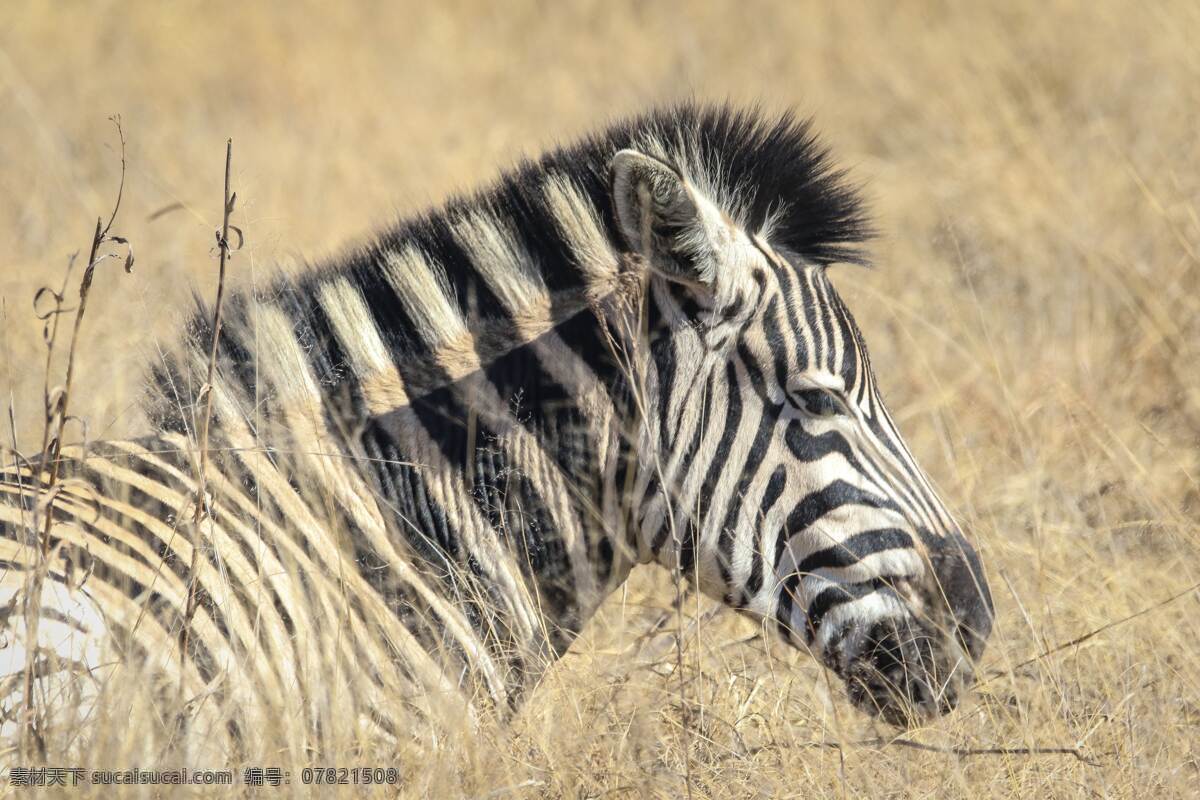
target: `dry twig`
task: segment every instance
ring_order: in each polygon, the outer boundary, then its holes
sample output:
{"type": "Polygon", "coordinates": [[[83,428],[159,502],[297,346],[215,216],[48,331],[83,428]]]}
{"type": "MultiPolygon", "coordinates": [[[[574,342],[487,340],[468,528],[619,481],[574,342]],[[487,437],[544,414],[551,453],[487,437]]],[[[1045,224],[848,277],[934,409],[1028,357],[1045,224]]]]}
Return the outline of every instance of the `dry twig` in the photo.
{"type": "Polygon", "coordinates": [[[1029,658],[1008,669],[994,669],[977,685],[982,686],[997,678],[1014,674],[1019,670],[1057,653],[1080,644],[1106,631],[1152,612],[1172,603],[1193,592],[1200,590],[1199,582],[1152,605],[1121,618],[1109,622],[1068,641],[1048,648],[1039,654],[1029,658]]]}
{"type": "Polygon", "coordinates": [[[35,482],[42,497],[49,498],[49,502],[34,504],[32,530],[41,530],[36,545],[36,566],[28,573],[24,593],[24,610],[27,642],[25,667],[23,673],[23,715],[21,751],[28,757],[46,758],[45,744],[38,721],[34,695],[34,681],[38,659],[38,633],[42,589],[49,570],[54,506],[62,466],[61,453],[66,424],[72,419],[68,412],[76,366],[77,347],[96,268],[104,259],[116,257],[115,253],[101,253],[101,248],[109,242],[126,247],[124,270],[131,273],[134,260],[132,248],[126,238],[110,233],[121,205],[126,174],[126,142],[119,115],[109,118],[115,126],[120,144],[121,173],[116,199],[107,222],[101,217],[97,218],[86,264],[80,284],[78,306],[73,309],[63,307],[67,283],[76,259],[75,254],[70,258],[61,289],[57,293],[48,287],[39,288],[34,297],[35,314],[45,322],[44,339],[47,348],[44,377],[44,427],[35,482]],[[75,315],[67,356],[65,380],[61,387],[50,389],[50,376],[57,343],[59,318],[73,310],[75,315]],[[53,307],[44,312],[38,310],[39,303],[48,295],[52,297],[53,307]],[[39,513],[44,507],[45,519],[39,519],[39,513]]]}
{"type": "Polygon", "coordinates": [[[230,230],[234,230],[238,238],[237,250],[242,246],[243,238],[240,229],[230,225],[230,217],[236,203],[236,193],[231,191],[231,174],[232,140],[228,138],[225,158],[222,227],[215,235],[219,256],[218,287],[214,310],[206,379],[200,391],[204,404],[198,430],[198,454],[196,478],[197,491],[193,503],[192,521],[195,533],[192,543],[192,554],[184,619],[180,629],[179,650],[181,677],[189,645],[189,636],[199,597],[197,576],[200,550],[203,545],[200,525],[210,514],[207,484],[210,427],[211,423],[213,392],[226,280],[226,266],[231,253],[228,239],[230,230]]]}

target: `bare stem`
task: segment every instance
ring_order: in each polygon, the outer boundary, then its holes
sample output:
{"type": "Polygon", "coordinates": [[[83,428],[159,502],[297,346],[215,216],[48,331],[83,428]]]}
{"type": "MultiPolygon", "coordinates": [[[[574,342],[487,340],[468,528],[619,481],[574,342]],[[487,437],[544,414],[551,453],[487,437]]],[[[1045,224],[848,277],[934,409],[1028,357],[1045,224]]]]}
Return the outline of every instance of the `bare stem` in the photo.
{"type": "MultiPolygon", "coordinates": [[[[44,423],[37,479],[41,495],[50,499],[46,506],[44,519],[37,519],[39,503],[35,505],[33,529],[41,531],[37,541],[36,562],[25,587],[24,608],[27,643],[22,695],[24,715],[21,750],[28,757],[36,756],[43,760],[46,755],[45,742],[37,723],[34,684],[38,658],[38,635],[42,589],[50,567],[51,533],[54,517],[54,491],[59,481],[62,465],[61,455],[77,361],[78,342],[97,265],[107,256],[100,256],[100,248],[108,241],[129,245],[122,237],[109,235],[121,203],[126,172],[125,139],[119,117],[112,117],[120,142],[121,174],[117,197],[107,223],[101,217],[97,219],[84,272],[79,289],[79,303],[76,309],[68,353],[65,380],[61,391],[52,392],[49,387],[50,375],[66,285],[74,259],[69,264],[61,292],[53,293],[56,304],[46,337],[47,349],[44,398],[44,423]]],[[[126,259],[126,270],[132,265],[132,255],[126,259]]]]}
{"type": "Polygon", "coordinates": [[[222,226],[218,239],[219,261],[218,281],[206,378],[201,391],[204,396],[203,412],[199,422],[197,484],[192,521],[195,526],[185,616],[180,633],[180,667],[181,685],[191,626],[198,604],[198,585],[199,553],[202,546],[200,524],[208,515],[207,475],[209,455],[209,443],[213,396],[213,387],[222,319],[222,312],[226,278],[226,267],[230,252],[229,243],[230,219],[236,195],[231,194],[231,174],[232,140],[228,139],[226,148],[222,226]]]}

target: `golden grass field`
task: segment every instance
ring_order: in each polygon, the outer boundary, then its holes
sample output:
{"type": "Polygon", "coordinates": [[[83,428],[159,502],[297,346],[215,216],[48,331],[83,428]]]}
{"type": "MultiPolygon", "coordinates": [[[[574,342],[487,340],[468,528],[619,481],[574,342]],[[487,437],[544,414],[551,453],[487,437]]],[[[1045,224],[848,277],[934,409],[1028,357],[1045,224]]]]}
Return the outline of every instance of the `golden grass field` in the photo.
{"type": "MultiPolygon", "coordinates": [[[[1200,795],[1200,593],[1195,591],[1031,663],[1036,655],[1156,604],[1200,582],[1200,13],[1200,5],[1176,0],[1147,6],[1061,2],[984,4],[604,3],[72,3],[14,0],[0,5],[0,385],[21,449],[38,447],[44,351],[30,302],[38,286],[58,283],[69,253],[87,247],[96,216],[109,211],[120,169],[109,115],[120,112],[129,142],[126,197],[114,230],[132,241],[138,260],[132,276],[102,264],[86,319],[73,404],[94,437],[146,433],[135,407],[140,368],[181,325],[191,285],[213,297],[225,138],[234,139],[234,182],[247,246],[231,263],[234,285],[250,285],[278,264],[328,256],[390,218],[485,181],[516,158],[655,102],[683,97],[748,100],[809,114],[870,199],[882,234],[873,247],[876,269],[836,268],[836,278],[868,339],[881,385],[912,448],[982,551],[999,617],[981,672],[992,676],[951,715],[902,736],[852,710],[813,662],[691,594],[683,602],[683,664],[674,659],[675,593],[665,573],[637,573],[548,676],[513,723],[422,751],[322,754],[326,764],[400,766],[410,795],[493,797],[1183,797],[1200,795]]],[[[138,725],[112,723],[95,753],[119,753],[138,725]]],[[[269,745],[254,761],[273,763],[269,745]]]]}

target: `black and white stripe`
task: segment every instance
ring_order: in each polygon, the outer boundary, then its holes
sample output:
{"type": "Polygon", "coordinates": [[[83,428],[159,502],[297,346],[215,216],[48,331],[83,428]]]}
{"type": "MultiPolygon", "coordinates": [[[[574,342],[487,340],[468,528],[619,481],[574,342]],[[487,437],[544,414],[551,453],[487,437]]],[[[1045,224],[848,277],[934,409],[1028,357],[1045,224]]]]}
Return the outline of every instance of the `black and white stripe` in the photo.
{"type": "MultiPolygon", "coordinates": [[[[215,381],[209,518],[187,523],[196,489],[192,441],[209,334],[201,312],[186,338],[152,372],[150,407],[161,434],[68,454],[69,473],[95,485],[95,499],[65,493],[54,503],[54,562],[46,596],[45,652],[85,667],[110,640],[125,661],[137,656],[195,695],[214,687],[240,704],[259,701],[322,718],[320,676],[341,669],[366,710],[372,696],[467,696],[473,705],[513,706],[636,563],[655,561],[692,577],[700,589],[775,625],[846,678],[854,698],[899,720],[910,707],[944,708],[990,628],[990,602],[977,559],[905,446],[880,402],[861,335],[824,272],[830,262],[862,260],[867,227],[860,202],[803,123],[729,108],[681,105],[617,124],[597,136],[520,165],[489,188],[391,228],[344,258],[231,300],[215,381]],[[194,580],[201,600],[182,661],[175,650],[189,585],[194,580]],[[72,584],[62,558],[88,563],[87,580],[72,584]],[[198,573],[189,573],[195,537],[203,541],[198,573]]],[[[36,470],[13,467],[0,487],[2,602],[16,602],[35,557],[26,540],[36,470]]],[[[375,710],[362,716],[394,736],[402,722],[375,710]]],[[[9,615],[13,643],[24,628],[9,615]]]]}

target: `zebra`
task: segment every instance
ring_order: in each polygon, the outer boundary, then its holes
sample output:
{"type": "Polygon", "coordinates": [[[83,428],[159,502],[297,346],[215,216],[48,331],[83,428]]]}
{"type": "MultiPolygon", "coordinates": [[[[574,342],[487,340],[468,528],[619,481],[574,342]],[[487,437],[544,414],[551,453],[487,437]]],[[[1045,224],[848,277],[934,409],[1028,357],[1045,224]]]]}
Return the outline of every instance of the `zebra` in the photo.
{"type": "MultiPolygon", "coordinates": [[[[255,700],[335,722],[336,709],[316,709],[330,668],[342,669],[369,729],[402,737],[405,724],[376,699],[404,697],[405,708],[456,696],[472,714],[513,711],[635,565],[656,563],[812,654],[843,681],[854,705],[899,726],[953,708],[992,629],[993,605],[979,557],[911,454],[882,402],[862,334],[826,273],[834,263],[865,263],[873,229],[863,201],[806,120],[753,108],[685,102],[652,110],[513,167],[490,186],[393,225],[343,256],[234,294],[227,303],[213,383],[204,384],[212,317],[201,303],[185,333],[151,364],[146,403],[156,435],[63,449],[64,484],[46,499],[44,464],[14,462],[0,481],[0,594],[6,649],[37,654],[41,681],[54,674],[70,685],[65,704],[85,705],[99,664],[140,662],[186,698],[220,695],[233,710],[255,700]],[[30,518],[39,509],[53,516],[38,642],[27,642],[18,603],[37,558],[30,518]],[[194,434],[206,400],[212,400],[211,451],[201,497],[194,434]]],[[[0,679],[13,691],[23,656],[0,679]]],[[[10,724],[21,705],[10,694],[3,709],[10,724]]]]}

